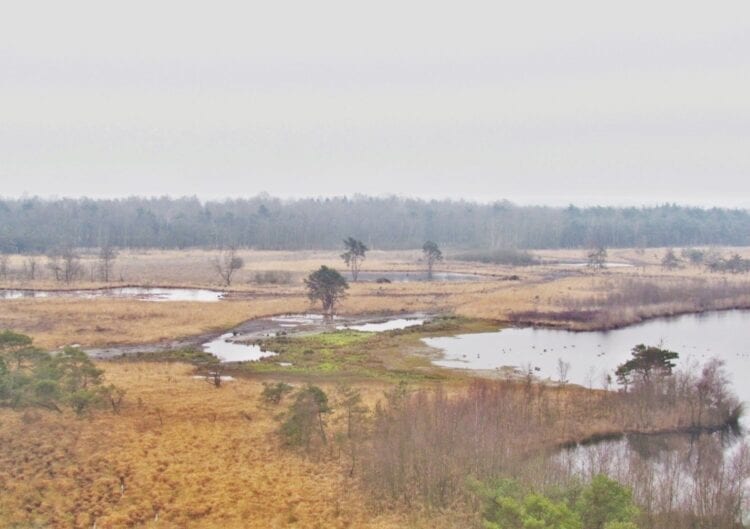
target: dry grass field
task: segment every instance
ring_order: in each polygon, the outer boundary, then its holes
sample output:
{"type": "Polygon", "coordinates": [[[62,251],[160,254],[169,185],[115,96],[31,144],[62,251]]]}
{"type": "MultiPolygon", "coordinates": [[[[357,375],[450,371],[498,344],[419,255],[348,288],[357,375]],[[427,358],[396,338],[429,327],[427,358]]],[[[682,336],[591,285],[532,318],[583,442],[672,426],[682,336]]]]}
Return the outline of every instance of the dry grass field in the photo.
{"type": "MultiPolygon", "coordinates": [[[[40,346],[53,347],[75,343],[87,346],[148,343],[225,330],[249,319],[275,314],[317,310],[306,298],[302,278],[322,264],[344,269],[337,252],[265,252],[243,251],[246,267],[239,271],[230,291],[229,299],[217,303],[175,302],[158,303],[123,299],[24,299],[0,301],[0,328],[11,328],[32,335],[40,346]],[[283,284],[258,284],[254,273],[263,271],[288,272],[290,282],[283,284]]],[[[581,308],[585,301],[600,298],[628,285],[627,280],[681,286],[697,279],[710,285],[732,283],[750,294],[747,278],[708,273],[702,267],[688,266],[674,270],[663,270],[659,263],[665,249],[611,250],[610,261],[633,263],[633,267],[614,267],[595,272],[572,264],[514,267],[447,260],[438,267],[442,271],[483,274],[485,280],[464,282],[408,282],[385,284],[369,282],[353,283],[339,310],[344,314],[394,314],[417,311],[451,313],[466,317],[502,321],[513,320],[516,314],[527,314],[523,321],[587,328],[587,323],[556,314],[567,310],[568,305],[581,308]]],[[[116,284],[125,284],[219,288],[211,260],[217,253],[203,250],[122,252],[115,265],[116,284]]],[[[639,321],[643,318],[706,309],[683,300],[679,303],[660,302],[654,305],[609,307],[604,325],[613,326],[639,321]]],[[[363,268],[368,271],[421,271],[420,252],[370,252],[363,268]]],[[[78,281],[69,285],[51,282],[46,276],[31,282],[12,276],[0,286],[7,288],[92,288],[104,286],[96,282],[78,281]]],[[[538,251],[545,260],[567,261],[583,259],[583,251],[538,251]]],[[[748,305],[748,296],[718,300],[712,308],[725,308],[748,305]]],[[[11,262],[11,269],[21,269],[24,260],[16,255],[11,262]]],[[[94,256],[83,258],[84,268],[94,265],[94,256]]],[[[741,255],[750,256],[750,248],[739,249],[741,255]]]]}
{"type": "MultiPolygon", "coordinates": [[[[396,515],[380,516],[369,508],[366,501],[340,464],[332,458],[309,459],[282,448],[274,433],[279,424],[274,417],[281,409],[260,405],[261,383],[239,379],[216,389],[202,380],[192,379],[193,367],[181,364],[132,363],[126,364],[105,364],[107,380],[127,389],[126,402],[119,416],[103,410],[86,419],[42,411],[0,411],[0,527],[67,529],[146,527],[175,528],[396,528],[413,526],[407,520],[396,515]]],[[[382,387],[365,385],[361,387],[367,400],[375,399],[382,387]]]]}
{"type": "MultiPolygon", "coordinates": [[[[195,367],[178,363],[136,362],[101,362],[107,381],[127,391],[119,414],[102,409],[80,419],[67,410],[60,414],[33,408],[22,410],[0,408],[0,527],[65,529],[178,528],[184,529],[279,528],[445,529],[470,526],[475,521],[471,509],[457,508],[447,512],[427,511],[397,502],[386,505],[370,501],[361,470],[350,476],[347,456],[342,456],[331,434],[328,446],[309,454],[283,447],[278,432],[281,415],[292,398],[276,406],[261,400],[262,383],[257,377],[234,379],[217,388],[194,375],[195,367]]],[[[631,406],[613,394],[571,386],[564,388],[529,386],[520,382],[506,385],[507,399],[526,403],[525,411],[544,427],[512,435],[523,435],[523,452],[542,452],[567,441],[630,428],[637,424],[644,430],[670,429],[686,425],[687,409],[665,407],[662,413],[652,406],[631,406]]],[[[355,383],[370,410],[393,385],[375,380],[361,380],[355,383]]],[[[326,419],[330,430],[342,429],[346,416],[334,384],[317,381],[330,397],[335,412],[326,419]]],[[[443,388],[451,395],[465,394],[468,380],[454,380],[443,388]]],[[[305,380],[287,380],[299,387],[305,380]]]]}

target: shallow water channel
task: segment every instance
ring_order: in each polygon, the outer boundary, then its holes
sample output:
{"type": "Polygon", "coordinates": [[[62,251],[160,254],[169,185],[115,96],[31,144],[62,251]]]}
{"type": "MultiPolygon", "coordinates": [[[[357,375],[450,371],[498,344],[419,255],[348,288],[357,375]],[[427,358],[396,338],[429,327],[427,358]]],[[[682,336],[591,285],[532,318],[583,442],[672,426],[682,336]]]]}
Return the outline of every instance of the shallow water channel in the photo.
{"type": "Polygon", "coordinates": [[[225,362],[255,361],[267,357],[276,355],[275,352],[261,350],[260,345],[240,343],[231,340],[235,335],[230,332],[222,335],[210,341],[203,344],[203,350],[217,357],[220,361],[225,362]]]}
{"type": "Polygon", "coordinates": [[[49,298],[77,298],[81,299],[114,298],[133,299],[147,301],[182,301],[215,302],[221,300],[224,296],[224,292],[205,289],[181,288],[122,287],[115,288],[70,290],[44,290],[4,289],[0,290],[0,299],[49,298]]]}
{"type": "Polygon", "coordinates": [[[427,321],[423,318],[396,318],[383,321],[349,325],[341,325],[336,328],[339,329],[346,329],[364,332],[382,332],[394,330],[398,330],[421,325],[427,321]]]}
{"type": "MultiPolygon", "coordinates": [[[[271,336],[277,332],[320,332],[328,330],[352,330],[364,332],[380,332],[403,329],[414,326],[420,325],[429,320],[425,316],[382,319],[361,319],[355,320],[344,318],[335,317],[331,320],[327,320],[320,314],[288,314],[273,317],[259,321],[263,330],[250,333],[236,332],[228,332],[201,345],[204,351],[212,354],[224,362],[256,361],[267,357],[276,356],[275,352],[261,350],[259,345],[245,342],[271,336]],[[267,322],[267,326],[263,326],[263,321],[267,322]]],[[[291,364],[279,362],[280,366],[290,366],[291,364]]]]}

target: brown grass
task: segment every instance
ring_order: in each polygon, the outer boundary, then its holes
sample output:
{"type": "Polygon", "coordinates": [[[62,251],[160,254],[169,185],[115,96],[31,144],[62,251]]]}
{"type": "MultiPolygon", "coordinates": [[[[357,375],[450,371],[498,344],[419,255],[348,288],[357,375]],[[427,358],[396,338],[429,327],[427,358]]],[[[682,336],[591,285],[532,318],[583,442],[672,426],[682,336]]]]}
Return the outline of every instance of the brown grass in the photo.
{"type": "MultiPolygon", "coordinates": [[[[193,369],[185,364],[100,362],[108,382],[126,389],[126,399],[119,416],[102,410],[86,418],[38,410],[0,410],[0,527],[107,528],[354,528],[373,529],[466,527],[473,514],[462,508],[449,513],[423,511],[416,503],[404,508],[397,493],[387,511],[375,507],[360,478],[372,485],[373,472],[400,453],[389,449],[396,440],[382,438],[376,427],[374,450],[369,451],[368,473],[349,476],[347,459],[325,449],[309,457],[282,447],[278,436],[279,414],[288,402],[275,406],[260,403],[261,381],[239,378],[216,388],[193,376],[193,369]]],[[[482,426],[482,449],[507,448],[507,442],[516,442],[518,453],[629,426],[635,420],[645,430],[684,425],[684,417],[670,409],[655,418],[652,406],[618,405],[622,397],[576,387],[552,388],[509,382],[475,384],[471,393],[461,381],[447,386],[445,392],[415,394],[403,418],[411,427],[403,430],[403,436],[428,425],[460,423],[461,427],[449,427],[450,434],[423,437],[430,447],[406,454],[428,465],[432,473],[450,471],[455,491],[464,483],[467,460],[480,433],[468,427],[482,424],[499,403],[511,421],[500,423],[502,436],[482,426]],[[476,390],[484,387],[499,393],[478,410],[476,390]],[[441,458],[420,457],[439,453],[441,458]]],[[[356,383],[370,409],[391,386],[375,381],[356,383]]],[[[484,459],[474,461],[478,476],[484,475],[484,459]]],[[[331,383],[320,384],[334,400],[336,393],[331,383]]],[[[376,484],[379,494],[390,493],[376,484]]],[[[328,424],[337,424],[335,413],[328,424]]]]}
{"type": "Polygon", "coordinates": [[[270,298],[253,301],[230,301],[218,303],[174,302],[165,303],[104,299],[84,300],[66,299],[14,300],[1,301],[0,328],[10,328],[34,336],[35,344],[41,347],[54,348],[64,345],[77,344],[85,346],[99,346],[117,344],[133,344],[155,342],[231,328],[248,319],[282,312],[303,310],[307,305],[304,299],[270,298]]]}
{"type": "MultiPolygon", "coordinates": [[[[274,433],[279,423],[273,417],[280,409],[267,409],[259,404],[260,382],[239,379],[218,389],[191,377],[192,369],[182,364],[104,364],[107,380],[127,389],[126,404],[120,416],[100,411],[88,420],[45,412],[0,410],[0,527],[92,528],[156,527],[177,528],[395,528],[408,526],[399,515],[382,516],[368,510],[365,499],[335,460],[311,460],[281,448],[274,433]]],[[[382,388],[363,387],[369,401],[382,388]]]]}
{"type": "MultiPolygon", "coordinates": [[[[226,329],[252,318],[273,314],[319,309],[309,305],[300,278],[323,263],[343,269],[337,252],[259,252],[243,251],[246,267],[238,275],[229,300],[218,303],[157,303],[128,300],[99,299],[95,300],[54,299],[0,300],[0,328],[12,328],[33,335],[40,346],[53,347],[73,343],[89,346],[142,343],[178,338],[226,329]],[[281,270],[292,273],[293,283],[286,285],[259,285],[252,282],[256,271],[281,270]]],[[[566,266],[513,267],[472,263],[448,262],[441,265],[442,270],[488,274],[486,281],[455,283],[355,283],[339,310],[344,314],[394,313],[419,311],[434,312],[451,312],[465,317],[505,321],[520,313],[528,314],[525,321],[575,327],[581,325],[574,317],[555,320],[544,316],[567,306],[578,307],[604,292],[619,288],[619,280],[645,280],[676,285],[699,278],[710,286],[725,281],[724,275],[706,273],[701,267],[687,267],[673,271],[663,271],[659,265],[664,249],[649,249],[642,253],[632,250],[611,250],[610,259],[644,264],[633,268],[615,268],[595,273],[581,268],[566,266]],[[519,281],[503,280],[511,275],[519,275],[519,281]]],[[[217,287],[217,277],[211,267],[212,252],[200,250],[124,252],[117,261],[126,282],[145,285],[217,287]]],[[[371,252],[364,264],[365,270],[420,270],[419,252],[371,252]]],[[[652,307],[635,318],[632,310],[611,310],[606,315],[607,326],[617,326],[648,317],[674,314],[674,305],[664,303],[652,307]]],[[[66,286],[43,279],[31,284],[12,278],[2,286],[45,288],[66,286]]],[[[580,259],[583,251],[538,252],[547,259],[580,259]]],[[[67,288],[95,287],[101,283],[74,283],[67,288]]],[[[22,257],[14,256],[12,266],[21,267],[22,257]]],[[[750,255],[749,249],[739,249],[743,255],[750,255]]]]}

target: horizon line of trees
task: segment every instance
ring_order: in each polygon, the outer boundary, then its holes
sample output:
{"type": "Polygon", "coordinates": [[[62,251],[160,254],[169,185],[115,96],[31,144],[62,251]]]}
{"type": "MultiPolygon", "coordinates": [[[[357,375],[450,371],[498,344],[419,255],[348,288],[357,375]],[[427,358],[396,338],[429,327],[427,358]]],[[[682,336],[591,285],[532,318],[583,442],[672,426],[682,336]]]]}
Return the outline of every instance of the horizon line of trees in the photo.
{"type": "Polygon", "coordinates": [[[118,199],[63,198],[59,199],[25,198],[0,199],[0,253],[45,253],[61,247],[93,248],[98,247],[177,249],[191,247],[246,247],[276,250],[337,249],[344,237],[354,237],[371,249],[420,249],[425,240],[433,240],[445,247],[494,250],[503,248],[536,249],[549,248],[731,246],[750,246],[750,210],[717,208],[707,209],[669,204],[645,207],[579,207],[520,206],[504,201],[486,204],[459,200],[424,200],[395,197],[313,198],[286,200],[263,195],[249,198],[204,202],[195,197],[173,198],[165,197],[153,198],[133,197],[118,199]]]}

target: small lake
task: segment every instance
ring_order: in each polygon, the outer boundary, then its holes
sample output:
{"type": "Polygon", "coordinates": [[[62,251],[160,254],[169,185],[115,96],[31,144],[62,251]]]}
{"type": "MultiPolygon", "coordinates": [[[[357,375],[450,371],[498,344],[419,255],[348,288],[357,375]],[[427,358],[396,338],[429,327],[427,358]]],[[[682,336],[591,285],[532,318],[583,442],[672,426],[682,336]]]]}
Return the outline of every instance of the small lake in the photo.
{"type": "MultiPolygon", "coordinates": [[[[385,271],[381,272],[365,271],[360,271],[358,275],[358,281],[369,282],[374,282],[380,279],[386,279],[391,282],[419,282],[430,281],[430,279],[425,271],[385,271]]],[[[437,282],[461,282],[487,280],[492,280],[492,277],[477,274],[450,272],[434,272],[431,280],[437,282]]],[[[352,277],[350,272],[345,272],[345,277],[351,281],[352,277]]]]}
{"type": "Polygon", "coordinates": [[[70,290],[38,290],[16,289],[0,289],[0,299],[67,298],[92,299],[100,298],[131,299],[160,302],[165,301],[181,301],[216,302],[224,298],[224,292],[205,289],[176,288],[124,287],[114,288],[70,290]]]}
{"type": "Polygon", "coordinates": [[[495,370],[507,366],[513,366],[525,372],[529,367],[538,378],[559,380],[558,358],[570,364],[567,377],[571,383],[600,388],[607,373],[614,379],[614,369],[630,357],[630,351],[636,344],[657,345],[680,353],[678,365],[691,360],[702,363],[714,357],[725,360],[727,371],[733,379],[734,390],[743,401],[750,401],[750,384],[744,384],[745,377],[750,377],[750,311],[733,310],[653,320],[620,329],[597,332],[576,332],[539,328],[508,328],[495,332],[459,335],[451,337],[424,338],[425,344],[443,351],[443,358],[433,361],[442,367],[482,370],[495,370]]]}

